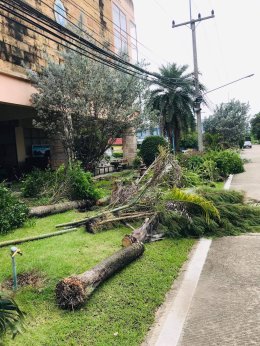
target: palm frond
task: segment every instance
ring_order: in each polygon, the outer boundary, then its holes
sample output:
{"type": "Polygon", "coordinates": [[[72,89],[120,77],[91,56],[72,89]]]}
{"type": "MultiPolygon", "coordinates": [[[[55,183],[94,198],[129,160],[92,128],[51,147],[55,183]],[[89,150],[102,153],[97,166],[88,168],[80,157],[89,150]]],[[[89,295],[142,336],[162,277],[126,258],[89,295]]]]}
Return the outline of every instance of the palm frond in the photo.
{"type": "Polygon", "coordinates": [[[0,339],[5,335],[7,331],[11,331],[13,339],[18,333],[22,332],[25,313],[20,310],[20,309],[13,299],[3,296],[0,292],[0,339]]]}
{"type": "Polygon", "coordinates": [[[205,217],[207,223],[209,223],[211,218],[216,218],[220,219],[220,215],[218,210],[215,206],[213,202],[197,194],[189,193],[187,193],[178,188],[175,188],[168,192],[164,195],[163,199],[167,201],[173,201],[185,203],[193,204],[201,208],[202,211],[205,217]]]}

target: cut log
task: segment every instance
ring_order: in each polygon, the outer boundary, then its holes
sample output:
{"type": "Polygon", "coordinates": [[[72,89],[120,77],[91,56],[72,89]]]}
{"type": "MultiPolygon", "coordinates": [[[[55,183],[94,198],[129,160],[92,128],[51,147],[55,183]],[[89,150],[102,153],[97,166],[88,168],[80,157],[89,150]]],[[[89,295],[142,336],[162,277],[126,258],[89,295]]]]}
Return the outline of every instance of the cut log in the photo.
{"type": "Polygon", "coordinates": [[[144,250],[144,245],[138,242],[130,246],[120,250],[90,270],[82,274],[65,278],[58,283],[56,287],[56,297],[58,305],[63,309],[73,310],[78,308],[83,305],[95,289],[103,282],[114,274],[114,273],[123,268],[143,254],[144,250]]]}
{"type": "Polygon", "coordinates": [[[131,246],[133,244],[137,242],[141,242],[143,243],[162,239],[163,238],[163,234],[159,234],[158,235],[157,230],[159,223],[159,219],[157,213],[150,218],[146,218],[146,219],[143,225],[139,228],[135,230],[129,235],[125,235],[123,239],[122,240],[122,246],[125,247],[131,246]]]}
{"type": "Polygon", "coordinates": [[[72,201],[50,205],[34,207],[30,209],[29,216],[32,217],[43,217],[49,215],[65,212],[69,210],[76,209],[89,208],[92,204],[91,202],[86,200],[87,201],[72,201]]]}

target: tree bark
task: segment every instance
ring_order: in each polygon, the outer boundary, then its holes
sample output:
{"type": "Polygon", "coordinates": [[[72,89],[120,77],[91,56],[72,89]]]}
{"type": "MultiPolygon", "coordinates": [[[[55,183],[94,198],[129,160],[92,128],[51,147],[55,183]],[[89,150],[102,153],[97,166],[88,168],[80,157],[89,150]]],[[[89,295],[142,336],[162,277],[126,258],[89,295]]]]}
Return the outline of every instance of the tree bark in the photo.
{"type": "Polygon", "coordinates": [[[81,208],[88,208],[92,205],[90,201],[71,201],[67,202],[61,203],[56,204],[43,206],[33,207],[30,209],[29,216],[32,217],[42,217],[59,213],[65,212],[69,210],[81,208]]]}
{"type": "Polygon", "coordinates": [[[151,217],[146,219],[144,223],[140,228],[136,229],[129,235],[125,235],[123,239],[122,240],[122,246],[125,247],[131,246],[133,244],[137,242],[141,242],[143,243],[162,239],[163,235],[164,234],[158,234],[157,232],[157,228],[159,224],[159,219],[157,214],[156,214],[151,217]]]}
{"type": "Polygon", "coordinates": [[[136,243],[131,246],[120,250],[100,263],[90,270],[85,272],[82,274],[65,278],[58,283],[56,287],[56,297],[58,305],[63,309],[74,310],[82,306],[96,288],[103,282],[114,274],[114,273],[123,268],[143,254],[144,250],[144,245],[141,243],[136,243]]]}

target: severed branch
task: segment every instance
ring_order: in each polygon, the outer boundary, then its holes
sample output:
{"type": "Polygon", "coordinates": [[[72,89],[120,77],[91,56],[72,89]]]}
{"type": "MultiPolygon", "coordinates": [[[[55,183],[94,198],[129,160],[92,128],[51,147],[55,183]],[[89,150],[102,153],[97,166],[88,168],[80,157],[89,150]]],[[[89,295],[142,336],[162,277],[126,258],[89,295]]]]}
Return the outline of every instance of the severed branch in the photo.
{"type": "Polygon", "coordinates": [[[153,214],[153,216],[149,218],[146,218],[145,222],[144,223],[140,228],[136,229],[129,235],[125,235],[123,239],[122,240],[122,246],[125,247],[131,246],[133,244],[137,242],[142,242],[142,243],[160,240],[163,239],[164,235],[163,234],[159,234],[158,235],[157,230],[159,223],[159,218],[157,214],[153,214]]]}
{"type": "Polygon", "coordinates": [[[155,214],[151,212],[147,212],[145,213],[137,213],[132,215],[130,214],[112,218],[104,219],[106,220],[100,219],[95,219],[87,222],[86,225],[86,231],[90,233],[94,233],[94,234],[101,230],[103,229],[101,228],[107,227],[114,224],[122,221],[138,219],[147,217],[148,216],[155,214]]]}

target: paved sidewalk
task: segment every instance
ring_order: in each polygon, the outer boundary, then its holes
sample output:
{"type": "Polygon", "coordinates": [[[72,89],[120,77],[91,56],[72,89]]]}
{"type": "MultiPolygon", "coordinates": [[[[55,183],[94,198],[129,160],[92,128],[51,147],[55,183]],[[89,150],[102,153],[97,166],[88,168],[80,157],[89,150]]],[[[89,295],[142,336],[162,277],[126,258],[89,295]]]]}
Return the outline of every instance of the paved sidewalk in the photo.
{"type": "Polygon", "coordinates": [[[183,330],[178,346],[239,346],[260,345],[260,263],[259,259],[260,247],[260,235],[252,236],[229,237],[217,239],[213,241],[196,290],[183,330]]]}
{"type": "MultiPolygon", "coordinates": [[[[248,234],[237,237],[226,237],[213,240],[200,276],[192,290],[192,294],[186,292],[187,296],[183,295],[183,287],[190,283],[189,264],[185,267],[185,272],[170,292],[163,307],[156,324],[149,334],[144,346],[243,346],[260,345],[260,234],[248,234]],[[178,299],[180,295],[184,296],[182,305],[178,299]],[[192,301],[187,303],[184,299],[192,301]]],[[[231,189],[242,190],[246,192],[248,198],[260,200],[260,145],[255,145],[252,149],[244,150],[242,156],[251,162],[245,165],[246,172],[235,176],[231,185],[231,189]]],[[[194,257],[189,262],[193,262],[194,257]]]]}
{"type": "Polygon", "coordinates": [[[249,163],[245,164],[245,172],[241,174],[235,175],[232,182],[231,189],[240,190],[245,191],[248,198],[255,199],[260,201],[260,145],[253,145],[252,149],[244,149],[242,152],[242,157],[250,161],[249,163]]]}

